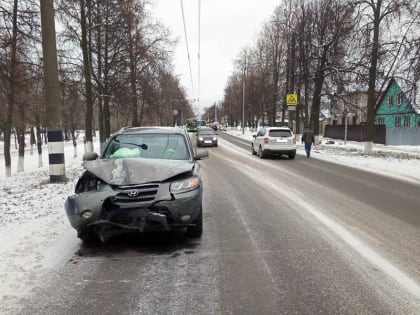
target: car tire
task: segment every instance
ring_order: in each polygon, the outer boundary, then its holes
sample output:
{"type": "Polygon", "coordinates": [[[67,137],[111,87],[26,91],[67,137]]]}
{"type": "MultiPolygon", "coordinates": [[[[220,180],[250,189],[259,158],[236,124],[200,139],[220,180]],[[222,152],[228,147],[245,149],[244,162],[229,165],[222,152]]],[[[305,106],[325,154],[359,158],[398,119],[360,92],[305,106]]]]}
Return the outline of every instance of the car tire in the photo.
{"type": "Polygon", "coordinates": [[[295,158],[295,154],[289,154],[289,159],[294,159],[295,158]]]}
{"type": "Polygon", "coordinates": [[[260,145],[259,149],[258,154],[261,159],[263,159],[267,156],[266,155],[264,151],[260,145]]]}
{"type": "Polygon", "coordinates": [[[191,223],[195,225],[187,227],[187,236],[190,237],[194,238],[198,238],[202,236],[203,228],[203,223],[202,210],[201,208],[198,217],[191,223]]]}
{"type": "Polygon", "coordinates": [[[254,149],[254,147],[252,143],[251,146],[252,155],[256,155],[257,153],[254,149]]]}

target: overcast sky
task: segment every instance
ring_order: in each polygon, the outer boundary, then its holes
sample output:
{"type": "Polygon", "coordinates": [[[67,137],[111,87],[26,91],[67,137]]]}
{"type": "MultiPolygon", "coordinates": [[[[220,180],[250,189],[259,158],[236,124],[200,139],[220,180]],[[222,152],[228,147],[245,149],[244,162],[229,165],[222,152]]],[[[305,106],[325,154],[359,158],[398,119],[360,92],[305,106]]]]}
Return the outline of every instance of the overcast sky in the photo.
{"type": "Polygon", "coordinates": [[[198,80],[198,47],[199,37],[198,32],[199,0],[182,0],[183,5],[191,65],[193,83],[192,85],[188,61],[188,57],[185,39],[181,5],[181,0],[155,0],[153,15],[171,30],[174,38],[178,38],[178,42],[174,56],[175,74],[179,76],[181,83],[184,87],[190,100],[199,98],[199,114],[203,114],[203,108],[212,106],[214,103],[222,100],[226,83],[233,70],[233,63],[242,49],[248,46],[253,46],[264,23],[270,20],[275,8],[282,1],[278,0],[201,0],[200,64],[200,90],[198,80]]]}

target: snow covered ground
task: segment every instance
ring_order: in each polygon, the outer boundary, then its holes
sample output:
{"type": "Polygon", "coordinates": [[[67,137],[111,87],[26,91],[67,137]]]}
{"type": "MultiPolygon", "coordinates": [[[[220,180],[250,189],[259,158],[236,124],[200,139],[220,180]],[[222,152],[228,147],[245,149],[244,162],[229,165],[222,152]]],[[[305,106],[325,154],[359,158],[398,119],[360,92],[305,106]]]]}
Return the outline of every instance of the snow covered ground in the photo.
{"type": "MultiPolygon", "coordinates": [[[[363,169],[369,171],[395,177],[420,183],[420,146],[387,146],[378,144],[374,144],[372,155],[363,155],[364,143],[349,141],[345,144],[343,140],[329,139],[324,138],[319,145],[314,146],[311,153],[311,158],[327,160],[333,162],[343,164],[349,166],[363,169]],[[327,144],[330,140],[335,143],[327,144]]],[[[235,128],[226,131],[232,134],[250,141],[252,140],[252,135],[257,133],[246,129],[243,133],[241,129],[235,128]]],[[[300,135],[296,135],[298,154],[305,155],[304,146],[300,141],[300,135]]]]}
{"type": "MultiPolygon", "coordinates": [[[[75,231],[70,226],[64,211],[64,203],[67,196],[73,193],[75,182],[82,169],[81,160],[84,150],[83,143],[78,143],[78,157],[73,157],[74,151],[71,142],[65,143],[65,152],[66,174],[70,181],[64,184],[50,184],[48,172],[48,156],[47,147],[43,148],[43,167],[38,168],[38,157],[35,149],[31,156],[29,147],[25,153],[25,171],[17,174],[17,152],[13,149],[12,160],[12,177],[6,178],[4,168],[3,143],[0,141],[0,243],[0,297],[0,313],[6,313],[10,306],[16,305],[21,297],[28,293],[42,275],[48,272],[51,267],[64,263],[63,259],[70,257],[79,244],[75,231]]],[[[315,146],[310,158],[317,159],[323,159],[393,176],[420,184],[420,146],[410,146],[392,147],[375,144],[373,156],[362,155],[363,147],[361,143],[337,141],[333,144],[326,144],[327,139],[323,139],[322,144],[315,146]]],[[[247,130],[242,134],[242,130],[234,129],[226,131],[232,134],[250,140],[253,134],[247,130]]],[[[298,154],[304,155],[303,145],[298,143],[298,154]]]]}

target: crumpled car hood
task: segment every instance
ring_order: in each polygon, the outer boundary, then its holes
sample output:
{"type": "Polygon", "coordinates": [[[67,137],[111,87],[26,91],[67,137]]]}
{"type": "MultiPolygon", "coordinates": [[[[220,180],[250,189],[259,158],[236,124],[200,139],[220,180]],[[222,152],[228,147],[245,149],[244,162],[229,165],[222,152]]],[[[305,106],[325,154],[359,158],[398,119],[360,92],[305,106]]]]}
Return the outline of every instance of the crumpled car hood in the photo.
{"type": "Polygon", "coordinates": [[[191,161],[179,160],[166,160],[150,159],[128,158],[123,158],[119,159],[106,159],[102,160],[86,161],[82,164],[84,168],[108,184],[117,185],[130,185],[141,184],[149,182],[160,182],[180,174],[192,171],[195,165],[191,161]]]}

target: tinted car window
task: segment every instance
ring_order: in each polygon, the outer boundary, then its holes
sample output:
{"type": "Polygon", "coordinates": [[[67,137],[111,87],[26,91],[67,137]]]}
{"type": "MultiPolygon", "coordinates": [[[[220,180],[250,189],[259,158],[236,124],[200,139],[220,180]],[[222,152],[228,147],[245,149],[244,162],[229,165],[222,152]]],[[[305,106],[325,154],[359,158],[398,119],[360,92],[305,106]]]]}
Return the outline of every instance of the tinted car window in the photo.
{"type": "Polygon", "coordinates": [[[290,137],[292,136],[291,131],[287,130],[270,130],[269,132],[269,136],[272,137],[290,137]]]}

